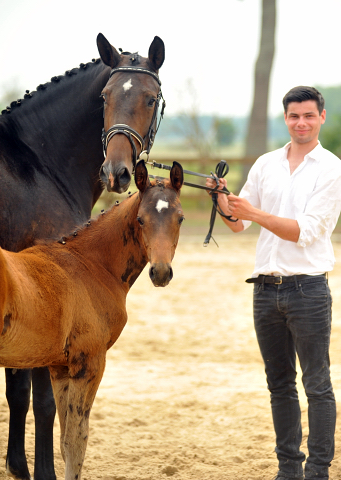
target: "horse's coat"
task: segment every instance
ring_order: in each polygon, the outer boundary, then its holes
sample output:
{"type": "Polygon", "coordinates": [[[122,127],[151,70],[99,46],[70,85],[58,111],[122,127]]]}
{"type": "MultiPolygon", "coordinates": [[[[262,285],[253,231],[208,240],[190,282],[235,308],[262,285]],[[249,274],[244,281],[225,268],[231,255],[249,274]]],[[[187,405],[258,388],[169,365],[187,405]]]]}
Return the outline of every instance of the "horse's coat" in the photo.
{"type": "MultiPolygon", "coordinates": [[[[90,216],[92,208],[106,184],[109,190],[121,193],[128,188],[133,168],[132,146],[125,137],[112,139],[104,165],[101,134],[104,124],[114,120],[119,123],[129,122],[142,135],[148,135],[154,108],[148,103],[155,100],[159,89],[158,82],[149,75],[130,73],[134,87],[125,93],[122,87],[128,74],[121,73],[109,79],[111,68],[115,67],[138,65],[156,74],[163,62],[165,49],[162,40],[156,37],[151,44],[147,58],[127,53],[121,54],[99,33],[97,42],[102,61],[98,59],[66,72],[64,76],[53,77],[50,83],[37,87],[37,91],[26,93],[24,99],[13,102],[0,117],[0,247],[17,252],[33,245],[39,240],[53,238],[70,231],[75,225],[85,222],[90,216]],[[101,93],[107,97],[104,119],[101,93]],[[101,181],[99,174],[102,164],[101,181]]],[[[48,372],[44,368],[32,371],[19,369],[14,375],[12,370],[6,370],[6,394],[11,413],[6,464],[9,474],[20,480],[30,480],[24,447],[26,414],[29,407],[32,376],[33,392],[33,407],[36,425],[35,480],[55,480],[53,461],[53,439],[52,435],[55,409],[48,372]]],[[[14,318],[6,313],[2,330],[3,336],[7,336],[14,318]]]]}
{"type": "Polygon", "coordinates": [[[126,305],[126,295],[148,261],[151,265],[150,276],[155,286],[166,286],[172,278],[171,262],[177,245],[183,214],[179,199],[180,190],[183,183],[183,171],[181,166],[174,161],[169,180],[149,182],[148,173],[143,161],[136,166],[135,180],[139,191],[111,210],[60,243],[38,245],[17,253],[0,250],[0,365],[15,368],[49,367],[61,428],[61,449],[65,464],[65,480],[80,480],[88,436],[90,411],[105,367],[105,353],[117,340],[127,320],[126,305]],[[169,208],[158,213],[155,206],[160,199],[169,202],[169,208]]]}

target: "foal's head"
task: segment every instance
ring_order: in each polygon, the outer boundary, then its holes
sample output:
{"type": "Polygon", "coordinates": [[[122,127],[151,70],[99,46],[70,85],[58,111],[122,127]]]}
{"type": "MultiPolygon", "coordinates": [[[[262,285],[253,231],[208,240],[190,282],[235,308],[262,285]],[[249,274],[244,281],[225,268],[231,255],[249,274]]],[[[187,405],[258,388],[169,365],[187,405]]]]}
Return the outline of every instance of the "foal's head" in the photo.
{"type": "Polygon", "coordinates": [[[135,175],[135,183],[140,192],[142,199],[139,209],[137,219],[142,229],[142,236],[148,259],[151,264],[149,274],[152,281],[155,286],[167,286],[173,276],[171,264],[179,238],[180,228],[184,217],[179,198],[181,189],[183,182],[183,171],[182,167],[179,163],[174,162],[170,174],[170,180],[162,179],[150,182],[147,170],[143,161],[139,161],[137,165],[135,175]]]}
{"type": "Polygon", "coordinates": [[[142,151],[149,151],[154,140],[156,129],[158,105],[162,96],[160,87],[161,83],[158,77],[158,71],[164,61],[165,50],[163,41],[159,37],[155,37],[149,48],[148,58],[141,57],[138,53],[119,53],[106,39],[103,35],[99,34],[97,38],[97,44],[102,61],[112,69],[109,80],[102,91],[102,95],[104,103],[104,130],[102,138],[104,151],[106,158],[101,168],[100,175],[102,181],[106,184],[108,191],[113,191],[121,193],[127,190],[131,180],[131,174],[138,158],[142,151]]]}

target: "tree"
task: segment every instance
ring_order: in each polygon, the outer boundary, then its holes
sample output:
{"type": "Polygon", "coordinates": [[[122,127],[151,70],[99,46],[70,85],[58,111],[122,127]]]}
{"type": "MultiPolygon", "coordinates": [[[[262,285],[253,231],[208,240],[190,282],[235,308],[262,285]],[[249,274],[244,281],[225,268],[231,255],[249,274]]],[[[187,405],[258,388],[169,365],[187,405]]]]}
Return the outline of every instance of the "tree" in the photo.
{"type": "Polygon", "coordinates": [[[235,135],[235,128],[231,119],[224,117],[218,117],[204,116],[200,114],[199,102],[199,98],[192,79],[188,79],[186,87],[186,97],[190,104],[179,115],[179,122],[176,127],[176,132],[183,137],[185,142],[189,148],[196,152],[199,159],[207,160],[217,155],[217,148],[232,143],[235,135]]]}
{"type": "Polygon", "coordinates": [[[213,131],[214,129],[216,143],[220,146],[228,145],[231,144],[235,136],[235,127],[231,119],[219,117],[214,119],[213,124],[213,131]]]}
{"type": "MultiPolygon", "coordinates": [[[[245,154],[245,158],[255,158],[267,152],[268,107],[268,99],[270,78],[275,49],[276,10],[276,0],[262,0],[262,12],[261,35],[259,54],[255,65],[254,88],[253,103],[247,131],[245,154]]],[[[244,164],[242,177],[240,187],[244,184],[250,167],[244,164]]]]}
{"type": "Polygon", "coordinates": [[[336,86],[327,87],[315,86],[322,94],[325,100],[325,106],[327,114],[325,124],[321,127],[320,137],[321,145],[341,158],[341,89],[341,85],[336,86]]]}
{"type": "Polygon", "coordinates": [[[320,135],[320,140],[323,147],[329,150],[333,153],[341,158],[341,114],[339,113],[337,114],[332,114],[331,121],[328,125],[324,125],[321,130],[320,135]]]}

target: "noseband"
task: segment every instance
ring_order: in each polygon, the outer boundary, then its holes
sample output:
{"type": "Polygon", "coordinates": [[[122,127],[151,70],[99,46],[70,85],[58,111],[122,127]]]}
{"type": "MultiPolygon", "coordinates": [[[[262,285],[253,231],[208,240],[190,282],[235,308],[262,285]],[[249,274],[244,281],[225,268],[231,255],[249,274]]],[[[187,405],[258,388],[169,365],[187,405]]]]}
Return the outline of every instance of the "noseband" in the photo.
{"type": "Polygon", "coordinates": [[[127,67],[120,67],[112,69],[109,78],[110,79],[113,74],[120,72],[130,72],[147,74],[153,77],[158,83],[160,87],[155,104],[153,115],[148,131],[148,132],[144,138],[135,130],[126,124],[116,124],[112,126],[106,131],[102,128],[102,141],[104,158],[106,158],[107,147],[111,139],[117,134],[124,134],[128,139],[132,148],[133,169],[135,169],[137,160],[139,159],[142,154],[146,153],[148,161],[150,151],[154,142],[155,136],[162,120],[166,104],[161,91],[161,82],[157,74],[144,68],[125,66],[127,67]],[[160,115],[159,123],[156,127],[157,119],[157,114],[161,98],[163,100],[160,115]],[[137,155],[136,146],[133,138],[137,141],[140,146],[141,150],[139,155],[137,155]],[[148,142],[146,146],[145,145],[147,138],[148,142]]]}

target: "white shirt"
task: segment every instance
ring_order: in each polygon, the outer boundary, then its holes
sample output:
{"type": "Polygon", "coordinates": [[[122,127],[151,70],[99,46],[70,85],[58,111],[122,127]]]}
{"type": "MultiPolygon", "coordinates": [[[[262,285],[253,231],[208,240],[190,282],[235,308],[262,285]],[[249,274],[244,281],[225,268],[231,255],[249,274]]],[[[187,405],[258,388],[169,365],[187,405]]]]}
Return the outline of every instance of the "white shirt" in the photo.
{"type": "MultiPolygon", "coordinates": [[[[335,262],[333,249],[330,238],[335,227],[341,210],[341,160],[319,144],[308,154],[304,157],[304,161],[290,174],[289,163],[287,158],[290,142],[282,148],[261,156],[251,168],[246,182],[240,193],[240,197],[246,198],[254,207],[277,216],[285,218],[296,219],[300,228],[300,235],[297,243],[283,240],[262,226],[256,250],[255,270],[251,276],[255,277],[261,274],[272,274],[276,273],[285,276],[297,274],[317,275],[332,270],[335,262]]],[[[244,229],[251,225],[251,221],[243,221],[244,229]]]]}

